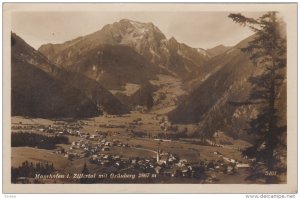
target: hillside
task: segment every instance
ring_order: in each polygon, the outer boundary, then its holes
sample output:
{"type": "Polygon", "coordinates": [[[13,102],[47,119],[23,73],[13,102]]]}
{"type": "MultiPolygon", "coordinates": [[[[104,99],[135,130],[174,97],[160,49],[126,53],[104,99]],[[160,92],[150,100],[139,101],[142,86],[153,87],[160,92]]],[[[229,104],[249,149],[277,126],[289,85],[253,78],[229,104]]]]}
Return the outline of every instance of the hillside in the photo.
{"type": "Polygon", "coordinates": [[[127,108],[123,105],[109,92],[102,87],[96,82],[78,73],[70,72],[64,70],[50,63],[47,58],[31,47],[23,40],[15,34],[13,32],[11,36],[12,50],[12,56],[11,60],[12,64],[12,115],[23,115],[37,117],[90,117],[98,115],[103,111],[104,111],[114,114],[119,114],[127,111],[127,108]]]}
{"type": "MultiPolygon", "coordinates": [[[[207,62],[205,68],[209,68],[209,75],[195,80],[192,85],[194,86],[189,96],[185,98],[177,108],[177,109],[169,114],[169,118],[176,123],[197,123],[199,133],[203,133],[211,137],[218,129],[235,138],[245,138],[248,136],[245,132],[249,119],[255,117],[259,110],[259,106],[247,103],[252,87],[252,85],[249,81],[249,77],[253,77],[259,74],[260,72],[258,68],[253,66],[246,55],[239,50],[243,47],[251,40],[251,37],[244,40],[231,49],[220,55],[216,56],[207,62]]],[[[284,88],[282,92],[283,98],[281,102],[281,106],[286,106],[286,99],[284,99],[284,88]]],[[[283,122],[287,120],[283,115],[283,122]]]]}
{"type": "Polygon", "coordinates": [[[12,82],[11,97],[11,115],[16,115],[36,117],[86,117],[96,116],[100,113],[94,103],[86,97],[77,89],[66,86],[60,81],[55,79],[39,68],[23,59],[19,49],[23,47],[21,40],[16,35],[12,34],[12,47],[11,78],[12,82]]]}
{"type": "Polygon", "coordinates": [[[212,48],[206,50],[208,54],[212,57],[219,55],[224,53],[232,47],[221,45],[217,45],[219,46],[216,46],[212,48]]]}
{"type": "Polygon", "coordinates": [[[66,70],[76,72],[88,77],[98,82],[102,85],[107,89],[122,89],[127,83],[140,84],[142,85],[146,83],[151,79],[155,79],[157,73],[164,72],[160,68],[155,66],[151,63],[147,61],[144,57],[137,53],[131,48],[127,46],[117,45],[111,45],[103,44],[105,45],[100,45],[96,48],[92,50],[88,51],[77,57],[73,59],[72,65],[65,67],[66,70]]]}

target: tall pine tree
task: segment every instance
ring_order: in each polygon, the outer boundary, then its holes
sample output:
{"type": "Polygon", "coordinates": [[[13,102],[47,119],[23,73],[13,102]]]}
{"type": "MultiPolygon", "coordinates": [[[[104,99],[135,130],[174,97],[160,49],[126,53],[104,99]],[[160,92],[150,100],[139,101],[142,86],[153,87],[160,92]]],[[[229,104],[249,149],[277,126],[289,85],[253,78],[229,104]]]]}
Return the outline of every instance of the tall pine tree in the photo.
{"type": "Polygon", "coordinates": [[[286,130],[286,126],[280,126],[279,121],[279,117],[278,102],[281,88],[284,84],[286,77],[286,36],[282,22],[278,20],[276,12],[269,12],[256,19],[248,18],[240,14],[230,14],[229,17],[234,21],[244,26],[248,26],[255,34],[253,40],[248,43],[248,46],[242,49],[241,50],[249,55],[250,59],[254,64],[261,71],[259,75],[250,79],[253,86],[253,89],[250,96],[250,100],[252,103],[259,104],[260,110],[256,118],[250,120],[248,132],[255,136],[256,140],[253,146],[245,150],[243,154],[256,159],[253,172],[250,178],[255,179],[264,178],[266,183],[277,183],[278,181],[276,176],[280,171],[278,164],[279,162],[278,153],[286,143],[283,143],[282,135],[286,130]]]}

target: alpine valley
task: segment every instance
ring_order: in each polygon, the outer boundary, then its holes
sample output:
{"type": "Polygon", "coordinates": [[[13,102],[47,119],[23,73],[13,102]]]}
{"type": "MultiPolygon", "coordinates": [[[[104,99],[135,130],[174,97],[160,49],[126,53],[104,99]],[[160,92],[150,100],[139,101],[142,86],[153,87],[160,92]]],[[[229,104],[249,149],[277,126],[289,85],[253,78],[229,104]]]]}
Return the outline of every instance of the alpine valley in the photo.
{"type": "MultiPolygon", "coordinates": [[[[249,121],[256,118],[263,110],[263,105],[248,101],[255,86],[251,80],[262,74],[262,69],[254,65],[247,53],[240,51],[255,39],[255,34],[232,46],[219,45],[210,49],[196,48],[177,41],[175,37],[167,38],[161,30],[152,23],[146,23],[125,19],[104,26],[96,32],[57,44],[48,43],[40,46],[37,51],[15,33],[11,32],[11,104],[12,126],[12,168],[12,183],[181,183],[216,183],[225,184],[266,183],[262,181],[252,181],[247,177],[251,172],[252,160],[241,153],[246,148],[255,144],[256,135],[247,133],[249,121]],[[40,175],[70,173],[94,174],[108,173],[128,175],[132,178],[113,178],[107,177],[88,179],[35,179],[30,172],[20,176],[18,171],[31,162],[36,171],[47,164],[49,169],[40,175]]],[[[279,89],[279,100],[275,108],[281,110],[278,119],[281,126],[286,126],[287,91],[286,78],[279,89]]],[[[286,150],[280,153],[282,164],[286,164],[286,150]]],[[[286,173],[282,172],[278,176],[282,183],[286,183],[286,173]]],[[[286,131],[281,138],[286,141],[286,131]]]]}

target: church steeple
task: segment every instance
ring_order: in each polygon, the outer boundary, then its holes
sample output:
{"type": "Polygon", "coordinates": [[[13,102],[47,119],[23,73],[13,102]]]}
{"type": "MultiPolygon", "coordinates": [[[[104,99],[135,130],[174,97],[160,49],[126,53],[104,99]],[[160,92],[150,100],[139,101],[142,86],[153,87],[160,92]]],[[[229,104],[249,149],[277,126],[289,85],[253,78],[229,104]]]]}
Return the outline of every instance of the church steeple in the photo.
{"type": "Polygon", "coordinates": [[[158,147],[157,154],[157,162],[161,161],[160,160],[160,149],[158,147]]]}

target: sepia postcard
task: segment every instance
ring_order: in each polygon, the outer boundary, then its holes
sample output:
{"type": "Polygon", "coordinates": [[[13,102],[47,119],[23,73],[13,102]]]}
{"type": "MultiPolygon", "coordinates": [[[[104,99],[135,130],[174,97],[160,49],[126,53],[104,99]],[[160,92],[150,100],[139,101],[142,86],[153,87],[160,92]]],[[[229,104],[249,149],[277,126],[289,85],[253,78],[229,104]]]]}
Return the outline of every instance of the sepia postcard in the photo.
{"type": "Polygon", "coordinates": [[[297,188],[297,52],[297,3],[246,3],[205,3],[3,3],[3,10],[3,104],[3,193],[297,193],[297,188]]]}

